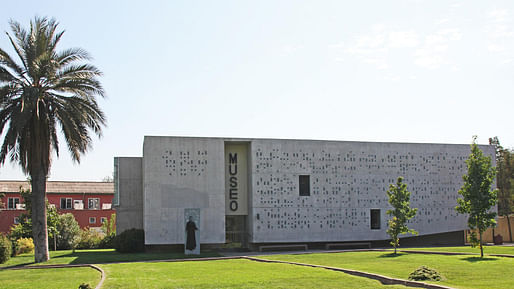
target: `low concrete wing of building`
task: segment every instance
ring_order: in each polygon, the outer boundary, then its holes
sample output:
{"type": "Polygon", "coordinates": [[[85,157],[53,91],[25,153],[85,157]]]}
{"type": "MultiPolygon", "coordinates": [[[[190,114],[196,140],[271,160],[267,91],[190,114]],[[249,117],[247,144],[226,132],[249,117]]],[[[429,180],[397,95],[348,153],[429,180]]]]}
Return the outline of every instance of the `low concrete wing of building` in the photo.
{"type": "MultiPolygon", "coordinates": [[[[408,225],[419,232],[418,241],[428,244],[463,243],[467,217],[456,213],[458,191],[462,185],[462,176],[467,170],[465,162],[471,152],[468,144],[395,143],[303,140],[145,136],[142,157],[115,157],[115,196],[113,202],[117,210],[117,232],[132,228],[144,229],[146,246],[181,245],[186,241],[185,224],[191,216],[197,221],[200,244],[224,245],[230,243],[247,248],[277,244],[307,244],[310,248],[335,243],[364,242],[387,245],[387,211],[390,207],[386,193],[389,186],[401,175],[412,193],[411,205],[419,210],[408,225]]],[[[481,149],[494,160],[494,146],[482,145],[481,149]]]]}
{"type": "MultiPolygon", "coordinates": [[[[79,224],[81,228],[99,228],[105,220],[109,220],[115,211],[112,206],[112,202],[114,194],[114,184],[111,182],[85,182],[63,181],[47,181],[47,198],[50,204],[56,208],[59,214],[72,213],[79,224]]],[[[8,233],[12,226],[19,222],[19,217],[22,213],[26,213],[24,201],[20,193],[20,189],[29,190],[31,185],[26,181],[0,181],[0,192],[5,195],[2,199],[3,206],[0,210],[0,232],[8,233]]]]}

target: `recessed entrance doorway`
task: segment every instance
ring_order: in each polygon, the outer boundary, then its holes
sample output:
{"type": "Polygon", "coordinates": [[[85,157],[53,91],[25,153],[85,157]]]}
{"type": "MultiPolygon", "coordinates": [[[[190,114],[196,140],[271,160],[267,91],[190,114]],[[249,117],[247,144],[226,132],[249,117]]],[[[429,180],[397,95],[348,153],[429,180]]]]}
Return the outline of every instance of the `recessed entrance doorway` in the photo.
{"type": "Polygon", "coordinates": [[[226,231],[225,229],[226,235],[226,247],[233,248],[248,248],[248,235],[246,223],[246,216],[242,215],[233,215],[231,216],[226,216],[226,231]]]}

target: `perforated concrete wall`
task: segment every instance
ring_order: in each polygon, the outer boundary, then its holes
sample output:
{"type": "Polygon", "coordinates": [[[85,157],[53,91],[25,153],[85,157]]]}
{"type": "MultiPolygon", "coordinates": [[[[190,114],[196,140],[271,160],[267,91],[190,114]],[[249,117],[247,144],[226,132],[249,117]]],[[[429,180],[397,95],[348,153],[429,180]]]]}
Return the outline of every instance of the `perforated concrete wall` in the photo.
{"type": "MultiPolygon", "coordinates": [[[[419,209],[416,217],[412,219],[409,226],[417,230],[421,235],[461,230],[466,228],[466,216],[456,214],[454,208],[457,204],[458,191],[462,184],[462,175],[467,171],[465,162],[470,152],[469,145],[345,142],[286,140],[252,140],[252,162],[253,196],[252,200],[253,214],[251,223],[252,231],[252,242],[313,242],[367,240],[381,240],[389,238],[386,233],[388,215],[384,213],[390,208],[386,192],[390,183],[395,183],[398,176],[403,176],[411,194],[411,205],[419,209]],[[311,196],[299,196],[298,175],[310,175],[311,185],[311,196]],[[374,231],[370,227],[370,209],[380,209],[381,217],[380,229],[374,231]]],[[[494,149],[489,146],[481,146],[485,153],[494,159],[494,149]]]]}
{"type": "Polygon", "coordinates": [[[156,137],[146,136],[144,141],[143,158],[143,180],[144,210],[143,214],[145,234],[145,241],[146,245],[171,244],[184,244],[185,233],[184,222],[184,210],[191,208],[200,208],[201,222],[199,226],[201,243],[224,243],[225,239],[224,152],[224,143],[222,139],[202,138],[156,137]]]}
{"type": "MultiPolygon", "coordinates": [[[[285,242],[322,242],[388,239],[386,210],[390,208],[386,194],[389,184],[395,183],[398,176],[403,176],[411,194],[411,206],[418,208],[418,214],[408,225],[423,235],[456,231],[466,229],[466,216],[456,214],[454,208],[466,169],[465,161],[470,153],[470,145],[387,143],[296,140],[170,137],[146,137],[144,143],[142,166],[142,191],[143,207],[141,212],[147,245],[170,244],[183,244],[185,235],[183,224],[185,209],[197,208],[201,209],[200,243],[225,243],[225,148],[226,144],[243,143],[248,144],[248,234],[250,243],[285,242]],[[299,175],[310,175],[310,196],[299,196],[299,175]],[[371,209],[380,209],[380,229],[371,229],[371,209]]],[[[494,148],[490,146],[480,146],[485,154],[494,158],[494,148]]]]}

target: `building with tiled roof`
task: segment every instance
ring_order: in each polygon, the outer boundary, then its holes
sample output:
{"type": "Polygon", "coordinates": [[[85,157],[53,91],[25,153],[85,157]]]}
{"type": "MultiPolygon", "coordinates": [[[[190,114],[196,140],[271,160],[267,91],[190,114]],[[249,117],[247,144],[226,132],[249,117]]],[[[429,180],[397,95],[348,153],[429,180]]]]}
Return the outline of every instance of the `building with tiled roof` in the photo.
{"type": "MultiPolygon", "coordinates": [[[[60,214],[68,213],[72,213],[82,229],[88,227],[93,228],[100,227],[103,221],[108,220],[115,211],[112,207],[112,201],[114,194],[114,184],[111,182],[105,182],[47,181],[47,198],[50,204],[54,205],[60,214]]],[[[0,232],[6,233],[10,231],[11,227],[19,221],[18,219],[21,214],[26,212],[23,199],[20,194],[20,188],[25,190],[30,189],[30,183],[27,181],[0,181],[0,193],[5,195],[0,199],[3,205],[0,209],[0,232]]]]}

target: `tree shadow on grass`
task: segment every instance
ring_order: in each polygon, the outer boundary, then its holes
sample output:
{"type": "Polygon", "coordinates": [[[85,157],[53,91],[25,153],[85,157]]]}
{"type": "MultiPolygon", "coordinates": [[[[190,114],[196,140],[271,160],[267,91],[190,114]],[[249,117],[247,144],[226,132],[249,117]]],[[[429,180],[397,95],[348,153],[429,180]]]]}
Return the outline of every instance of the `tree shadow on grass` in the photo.
{"type": "Polygon", "coordinates": [[[399,252],[396,254],[394,254],[394,252],[392,253],[388,253],[377,256],[380,258],[395,258],[400,257],[408,254],[406,253],[399,252]]]}
{"type": "Polygon", "coordinates": [[[487,261],[494,261],[498,260],[498,258],[486,257],[482,258],[477,256],[472,256],[474,257],[467,257],[461,258],[462,260],[474,263],[476,262],[487,261]]]}
{"type": "Polygon", "coordinates": [[[14,265],[2,267],[0,267],[0,270],[7,269],[11,269],[18,268],[30,265],[37,264],[34,262],[25,262],[27,263],[22,263],[14,265]]]}
{"type": "Polygon", "coordinates": [[[75,257],[69,264],[88,264],[111,263],[120,262],[143,261],[149,261],[173,259],[183,259],[203,257],[216,257],[220,254],[212,253],[203,253],[200,255],[185,255],[182,253],[172,253],[168,252],[164,253],[155,252],[149,253],[119,253],[115,251],[98,251],[90,250],[88,251],[76,251],[72,253],[60,256],[55,258],[64,257],[75,257]]]}

